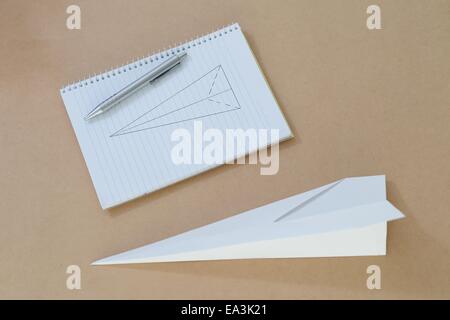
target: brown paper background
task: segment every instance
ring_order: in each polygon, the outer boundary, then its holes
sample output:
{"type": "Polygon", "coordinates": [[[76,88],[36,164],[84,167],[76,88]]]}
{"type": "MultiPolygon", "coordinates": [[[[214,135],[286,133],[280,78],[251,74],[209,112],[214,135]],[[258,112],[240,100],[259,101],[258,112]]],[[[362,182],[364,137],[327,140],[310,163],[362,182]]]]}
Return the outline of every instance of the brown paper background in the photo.
{"type": "Polygon", "coordinates": [[[370,31],[366,28],[366,9],[373,1],[270,1],[266,0],[186,1],[153,0],[149,1],[31,1],[1,0],[0,5],[0,155],[0,298],[253,298],[257,299],[346,298],[450,298],[449,248],[450,206],[450,62],[450,1],[377,1],[382,11],[382,30],[370,31]],[[225,166],[106,212],[101,211],[83,158],[59,94],[62,85],[200,34],[208,32],[232,22],[240,23],[296,137],[280,146],[280,174],[261,177],[258,166],[225,166]],[[408,217],[389,224],[387,257],[374,257],[226,261],[105,267],[90,267],[94,260],[155,241],[348,176],[387,174],[388,199],[408,217]],[[82,29],[73,31],[66,29],[66,8],[72,2],[81,6],[82,29]],[[66,290],[66,266],[78,264],[82,271],[82,290],[66,290]],[[382,268],[382,290],[366,289],[366,267],[373,263],[382,268]]]}

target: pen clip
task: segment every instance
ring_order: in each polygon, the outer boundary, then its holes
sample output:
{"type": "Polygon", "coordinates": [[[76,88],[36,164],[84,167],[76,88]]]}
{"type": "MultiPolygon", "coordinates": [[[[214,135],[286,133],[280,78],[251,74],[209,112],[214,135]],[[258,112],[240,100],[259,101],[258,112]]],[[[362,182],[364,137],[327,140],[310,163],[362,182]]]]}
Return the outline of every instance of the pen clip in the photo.
{"type": "Polygon", "coordinates": [[[179,65],[180,65],[181,61],[181,60],[179,61],[175,64],[169,68],[165,70],[160,74],[154,78],[149,81],[149,85],[150,84],[152,83],[161,77],[174,68],[179,65]]]}

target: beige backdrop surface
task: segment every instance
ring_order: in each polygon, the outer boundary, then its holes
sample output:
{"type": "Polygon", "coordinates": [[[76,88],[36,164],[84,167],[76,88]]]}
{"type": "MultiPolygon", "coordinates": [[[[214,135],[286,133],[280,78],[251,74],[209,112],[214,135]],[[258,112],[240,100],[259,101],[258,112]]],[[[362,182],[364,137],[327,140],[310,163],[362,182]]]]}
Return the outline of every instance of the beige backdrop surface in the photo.
{"type": "Polygon", "coordinates": [[[450,1],[377,1],[382,10],[382,30],[370,31],[366,28],[366,8],[372,1],[277,1],[273,0],[179,1],[156,0],[148,1],[33,1],[1,0],[0,5],[0,197],[0,298],[7,298],[336,298],[450,298],[450,211],[450,125],[450,1]],[[240,23],[297,138],[281,144],[281,167],[278,176],[260,176],[258,166],[225,166],[106,212],[100,209],[86,166],[59,94],[60,86],[156,50],[231,23],[240,23]],[[348,176],[387,174],[389,200],[408,217],[389,224],[388,256],[380,257],[228,261],[108,267],[90,267],[90,263],[97,259],[158,240],[348,176]],[[366,267],[373,263],[382,268],[382,290],[370,292],[366,287],[366,267]],[[82,8],[82,29],[73,31],[66,29],[66,7],[74,2],[82,8]],[[66,290],[66,266],[78,264],[82,271],[82,290],[66,290]]]}

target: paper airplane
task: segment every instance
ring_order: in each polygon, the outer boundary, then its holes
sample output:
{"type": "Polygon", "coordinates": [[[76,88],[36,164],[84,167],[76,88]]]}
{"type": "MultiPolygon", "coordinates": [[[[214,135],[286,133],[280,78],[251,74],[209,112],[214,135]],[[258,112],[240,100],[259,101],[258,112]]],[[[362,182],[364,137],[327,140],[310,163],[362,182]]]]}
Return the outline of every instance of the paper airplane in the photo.
{"type": "Polygon", "coordinates": [[[96,261],[93,265],[102,265],[186,261],[268,258],[320,257],[386,255],[387,221],[396,220],[405,216],[386,200],[386,190],[385,175],[375,176],[346,178],[307,192],[296,195],[181,234],[155,243],[96,261]]]}
{"type": "Polygon", "coordinates": [[[203,118],[218,115],[223,113],[240,109],[240,105],[232,88],[223,68],[219,65],[167,98],[157,105],[153,106],[149,106],[149,109],[138,117],[111,135],[113,137],[170,125],[191,120],[203,118]]]}

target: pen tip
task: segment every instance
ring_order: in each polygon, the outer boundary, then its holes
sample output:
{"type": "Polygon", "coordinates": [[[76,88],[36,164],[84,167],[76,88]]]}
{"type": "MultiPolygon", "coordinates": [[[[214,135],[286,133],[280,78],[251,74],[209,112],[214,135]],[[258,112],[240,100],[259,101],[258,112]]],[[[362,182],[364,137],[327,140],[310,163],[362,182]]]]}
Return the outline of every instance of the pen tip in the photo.
{"type": "Polygon", "coordinates": [[[98,107],[96,107],[96,108],[87,114],[84,118],[84,120],[88,121],[89,120],[103,113],[104,111],[104,110],[98,107]]]}
{"type": "Polygon", "coordinates": [[[85,116],[84,119],[86,121],[88,121],[96,116],[98,113],[94,112],[91,112],[85,116]]]}

